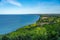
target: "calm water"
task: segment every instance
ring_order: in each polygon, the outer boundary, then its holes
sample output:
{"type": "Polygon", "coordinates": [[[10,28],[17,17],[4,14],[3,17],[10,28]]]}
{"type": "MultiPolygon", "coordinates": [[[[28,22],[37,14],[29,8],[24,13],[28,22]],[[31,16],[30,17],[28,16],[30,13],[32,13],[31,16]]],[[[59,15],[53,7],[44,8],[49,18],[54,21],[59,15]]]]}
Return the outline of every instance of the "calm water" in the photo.
{"type": "Polygon", "coordinates": [[[31,24],[35,22],[39,19],[39,15],[0,15],[0,34],[4,34],[14,31],[19,28],[23,27],[23,26],[31,24]]]}

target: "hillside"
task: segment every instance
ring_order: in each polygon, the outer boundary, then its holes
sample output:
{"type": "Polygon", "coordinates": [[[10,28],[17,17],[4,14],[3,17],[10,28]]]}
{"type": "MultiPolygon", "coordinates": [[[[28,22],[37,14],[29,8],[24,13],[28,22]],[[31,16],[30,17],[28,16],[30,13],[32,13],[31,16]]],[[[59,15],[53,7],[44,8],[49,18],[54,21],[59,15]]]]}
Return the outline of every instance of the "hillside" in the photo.
{"type": "Polygon", "coordinates": [[[56,15],[52,16],[54,15],[50,16],[52,15],[46,16],[48,15],[40,15],[40,17],[38,21],[36,23],[29,25],[23,27],[18,29],[15,31],[2,36],[2,38],[0,38],[2,40],[60,40],[60,16],[54,16],[56,15]]]}

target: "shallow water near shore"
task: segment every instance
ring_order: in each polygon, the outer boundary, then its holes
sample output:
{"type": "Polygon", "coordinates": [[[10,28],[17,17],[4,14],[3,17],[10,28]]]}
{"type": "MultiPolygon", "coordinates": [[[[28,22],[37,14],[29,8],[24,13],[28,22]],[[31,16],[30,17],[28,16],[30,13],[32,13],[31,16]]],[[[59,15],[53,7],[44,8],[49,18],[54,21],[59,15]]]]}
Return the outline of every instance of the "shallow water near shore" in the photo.
{"type": "Polygon", "coordinates": [[[39,18],[41,16],[37,15],[0,15],[0,34],[6,34],[11,32],[17,30],[17,29],[27,25],[35,23],[39,18]]]}

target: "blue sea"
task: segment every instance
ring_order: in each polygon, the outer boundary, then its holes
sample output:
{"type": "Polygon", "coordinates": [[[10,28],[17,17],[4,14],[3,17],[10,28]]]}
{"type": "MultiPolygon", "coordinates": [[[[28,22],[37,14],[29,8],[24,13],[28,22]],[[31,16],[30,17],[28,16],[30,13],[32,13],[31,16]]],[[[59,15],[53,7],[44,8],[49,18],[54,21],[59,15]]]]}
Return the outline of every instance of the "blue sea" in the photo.
{"type": "Polygon", "coordinates": [[[0,15],[0,34],[6,34],[14,31],[17,30],[17,29],[27,25],[35,23],[39,18],[41,16],[37,15],[32,15],[34,14],[26,15],[28,14],[24,15],[0,15]]]}

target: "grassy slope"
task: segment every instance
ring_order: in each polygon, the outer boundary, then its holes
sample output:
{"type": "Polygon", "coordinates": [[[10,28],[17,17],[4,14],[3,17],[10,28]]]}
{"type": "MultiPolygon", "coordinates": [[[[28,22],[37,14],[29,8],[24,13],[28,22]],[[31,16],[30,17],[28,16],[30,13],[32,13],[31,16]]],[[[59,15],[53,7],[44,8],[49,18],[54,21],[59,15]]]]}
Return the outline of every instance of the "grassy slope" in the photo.
{"type": "Polygon", "coordinates": [[[23,28],[19,28],[19,29],[15,31],[3,36],[2,39],[3,40],[60,40],[60,17],[58,16],[51,16],[41,15],[40,19],[35,23],[24,27],[23,28]]]}

